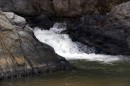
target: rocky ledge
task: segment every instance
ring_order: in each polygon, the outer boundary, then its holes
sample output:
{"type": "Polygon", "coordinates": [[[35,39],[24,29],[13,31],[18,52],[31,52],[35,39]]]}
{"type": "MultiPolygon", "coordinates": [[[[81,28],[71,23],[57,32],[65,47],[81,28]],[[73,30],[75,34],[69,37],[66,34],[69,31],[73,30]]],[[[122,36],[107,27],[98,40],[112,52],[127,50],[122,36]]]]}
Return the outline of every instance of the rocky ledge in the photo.
{"type": "Polygon", "coordinates": [[[12,13],[8,12],[4,12],[4,13],[0,11],[0,79],[7,78],[17,77],[32,74],[37,74],[45,72],[45,73],[51,71],[67,70],[72,68],[72,67],[64,58],[57,55],[51,47],[38,41],[35,37],[32,30],[31,29],[26,23],[25,19],[12,13]]]}

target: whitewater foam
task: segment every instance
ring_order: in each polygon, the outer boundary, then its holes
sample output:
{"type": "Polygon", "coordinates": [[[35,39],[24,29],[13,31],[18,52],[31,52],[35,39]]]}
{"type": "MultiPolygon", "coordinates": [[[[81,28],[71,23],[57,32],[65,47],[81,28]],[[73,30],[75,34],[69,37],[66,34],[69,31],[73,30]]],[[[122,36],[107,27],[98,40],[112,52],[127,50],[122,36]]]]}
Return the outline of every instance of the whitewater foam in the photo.
{"type": "Polygon", "coordinates": [[[95,61],[108,62],[112,62],[121,60],[121,57],[119,56],[102,55],[100,55],[94,54],[95,50],[94,52],[94,48],[90,48],[82,44],[78,43],[72,41],[67,34],[60,34],[62,31],[66,29],[66,27],[62,27],[62,25],[58,23],[57,23],[51,28],[49,29],[51,30],[41,30],[41,29],[37,27],[34,29],[34,33],[37,39],[42,42],[49,45],[54,48],[55,52],[59,55],[64,57],[69,60],[76,59],[84,59],[90,61],[95,61]],[[80,49],[79,47],[80,45],[80,49]],[[85,53],[84,51],[85,49],[85,53]]]}

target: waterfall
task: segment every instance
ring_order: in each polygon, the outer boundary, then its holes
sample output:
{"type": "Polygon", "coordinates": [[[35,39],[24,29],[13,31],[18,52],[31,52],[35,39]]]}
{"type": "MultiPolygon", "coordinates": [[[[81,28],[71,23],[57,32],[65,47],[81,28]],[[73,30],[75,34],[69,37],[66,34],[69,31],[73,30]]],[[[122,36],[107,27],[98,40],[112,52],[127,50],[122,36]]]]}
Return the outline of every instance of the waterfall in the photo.
{"type": "Polygon", "coordinates": [[[94,48],[89,48],[89,47],[77,42],[73,42],[69,37],[67,34],[61,34],[62,31],[66,29],[66,27],[62,27],[62,25],[58,23],[57,23],[51,28],[49,29],[51,30],[41,30],[40,28],[36,27],[35,26],[34,33],[35,35],[38,40],[44,43],[49,45],[54,48],[55,52],[59,55],[64,57],[69,60],[78,59],[84,59],[88,61],[94,61],[107,62],[105,63],[109,62],[113,62],[122,60],[121,56],[116,56],[104,55],[100,55],[93,53],[95,52],[94,48]]]}

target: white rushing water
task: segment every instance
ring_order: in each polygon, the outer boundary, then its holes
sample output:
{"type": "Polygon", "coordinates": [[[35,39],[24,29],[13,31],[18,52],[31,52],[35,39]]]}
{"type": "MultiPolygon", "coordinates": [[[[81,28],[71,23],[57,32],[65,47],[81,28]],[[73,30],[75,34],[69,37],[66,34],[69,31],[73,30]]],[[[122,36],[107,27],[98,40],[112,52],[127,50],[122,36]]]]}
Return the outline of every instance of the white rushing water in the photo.
{"type": "Polygon", "coordinates": [[[34,31],[34,33],[37,39],[42,42],[49,45],[54,48],[55,52],[59,55],[64,57],[69,60],[72,59],[70,60],[77,59],[85,59],[89,61],[95,61],[108,62],[112,62],[121,60],[121,57],[119,56],[114,56],[104,55],[100,55],[94,54],[94,48],[88,48],[88,47],[83,45],[79,43],[73,42],[69,37],[67,34],[61,34],[59,33],[67,28],[63,27],[58,23],[57,23],[49,30],[41,30],[40,28],[36,27],[34,31]]]}

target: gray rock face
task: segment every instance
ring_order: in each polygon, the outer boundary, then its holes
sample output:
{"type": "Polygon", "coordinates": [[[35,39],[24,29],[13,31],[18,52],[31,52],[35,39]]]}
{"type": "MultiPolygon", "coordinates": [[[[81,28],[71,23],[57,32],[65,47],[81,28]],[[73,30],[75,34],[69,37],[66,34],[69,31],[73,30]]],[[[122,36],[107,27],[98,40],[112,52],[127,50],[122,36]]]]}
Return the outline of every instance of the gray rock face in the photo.
{"type": "Polygon", "coordinates": [[[84,14],[100,14],[108,12],[112,7],[122,2],[128,1],[130,0],[0,0],[0,8],[1,6],[2,10],[7,11],[13,11],[23,15],[30,16],[43,15],[43,14],[59,16],[64,17],[62,16],[66,17],[70,17],[81,16],[84,14]]]}
{"type": "Polygon", "coordinates": [[[22,17],[15,14],[11,12],[3,12],[12,22],[13,23],[18,26],[23,27],[27,26],[26,25],[26,20],[22,17]]]}
{"type": "Polygon", "coordinates": [[[0,78],[5,78],[18,77],[22,75],[27,75],[35,73],[36,74],[44,72],[52,71],[56,71],[64,69],[71,69],[72,67],[65,59],[57,55],[51,47],[45,44],[39,42],[35,37],[33,33],[29,28],[31,28],[24,24],[24,28],[15,24],[16,23],[20,25],[23,25],[23,23],[25,24],[26,21],[23,21],[24,19],[20,17],[17,16],[17,17],[19,21],[15,18],[16,15],[12,13],[4,13],[0,12],[0,78]],[[10,19],[6,18],[9,17],[10,19]],[[19,20],[20,18],[21,20],[21,21],[19,20]],[[5,16],[8,15],[10,16],[5,16]]]}
{"type": "Polygon", "coordinates": [[[130,35],[130,14],[130,2],[127,2],[116,6],[106,15],[96,15],[90,16],[92,15],[86,16],[88,15],[84,16],[83,17],[71,24],[70,21],[68,25],[69,31],[68,31],[70,35],[74,41],[79,41],[85,44],[96,47],[97,51],[97,53],[103,53],[115,55],[130,55],[130,43],[129,39],[130,35]]]}
{"type": "Polygon", "coordinates": [[[130,0],[129,2],[123,3],[114,7],[108,14],[108,19],[109,17],[108,23],[117,28],[118,28],[118,30],[122,31],[122,32],[124,36],[124,37],[123,36],[121,37],[120,36],[122,35],[120,34],[117,35],[121,35],[119,36],[117,36],[121,38],[119,39],[121,39],[124,38],[125,40],[128,45],[127,47],[130,48],[130,43],[129,39],[130,35],[130,28],[129,30],[130,26],[130,0]]]}
{"type": "Polygon", "coordinates": [[[59,16],[71,16],[75,17],[77,15],[81,15],[82,9],[80,5],[81,5],[82,1],[83,0],[53,0],[54,10],[58,17],[59,16]],[[63,14],[62,15],[62,13],[63,13],[63,14]]]}
{"type": "Polygon", "coordinates": [[[113,24],[114,23],[116,22],[116,24],[122,24],[120,25],[130,26],[130,0],[129,2],[123,3],[114,7],[109,13],[108,15],[110,18],[113,24]]]}
{"type": "Polygon", "coordinates": [[[3,0],[5,1],[1,0],[0,1],[0,7],[1,7],[3,11],[10,11],[8,12],[12,11],[18,13],[22,15],[29,16],[33,16],[42,15],[42,13],[47,14],[51,13],[52,11],[52,7],[53,9],[52,5],[51,0],[3,0]]]}
{"type": "Polygon", "coordinates": [[[54,24],[55,20],[56,22],[55,18],[59,20],[60,17],[62,21],[63,20],[69,18],[73,18],[77,19],[77,18],[87,14],[101,14],[101,15],[106,13],[111,10],[114,6],[118,4],[130,0],[0,0],[0,8],[4,11],[14,12],[21,16],[25,17],[30,25],[32,27],[37,26],[35,25],[48,29],[54,24]]]}

